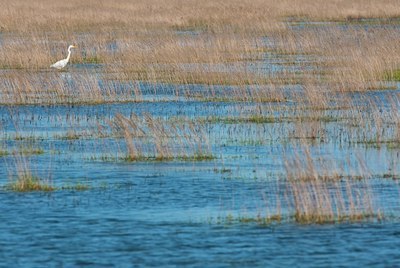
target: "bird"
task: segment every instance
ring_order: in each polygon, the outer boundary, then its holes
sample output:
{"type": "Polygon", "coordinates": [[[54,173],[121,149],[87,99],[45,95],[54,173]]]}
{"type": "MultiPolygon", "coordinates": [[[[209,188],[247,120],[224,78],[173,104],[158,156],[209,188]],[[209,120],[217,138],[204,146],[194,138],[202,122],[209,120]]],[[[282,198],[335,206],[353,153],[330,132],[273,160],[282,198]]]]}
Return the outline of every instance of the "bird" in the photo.
{"type": "Polygon", "coordinates": [[[68,48],[68,54],[67,58],[63,59],[59,61],[58,61],[50,66],[50,67],[55,68],[60,70],[61,69],[65,67],[69,61],[71,53],[71,49],[73,48],[77,48],[77,46],[71,45],[68,48]]]}

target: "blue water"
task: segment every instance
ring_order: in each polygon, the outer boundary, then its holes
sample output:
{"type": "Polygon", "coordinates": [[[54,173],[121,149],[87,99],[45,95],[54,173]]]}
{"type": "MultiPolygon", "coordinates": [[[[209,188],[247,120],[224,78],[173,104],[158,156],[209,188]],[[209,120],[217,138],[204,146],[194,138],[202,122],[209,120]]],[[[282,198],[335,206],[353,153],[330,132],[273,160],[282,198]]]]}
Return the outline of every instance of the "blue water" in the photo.
{"type": "MultiPolygon", "coordinates": [[[[195,194],[204,193],[196,198],[206,200],[208,195],[202,188],[183,197],[172,191],[167,195],[174,196],[175,202],[156,198],[163,187],[170,190],[166,184],[153,183],[148,179],[148,187],[140,190],[141,182],[127,188],[113,190],[82,192],[78,193],[65,191],[48,195],[39,193],[25,194],[2,193],[0,197],[2,206],[1,221],[2,234],[0,255],[3,267],[18,266],[108,266],[203,266],[223,267],[227,266],[268,267],[296,266],[311,267],[332,266],[336,267],[351,266],[396,266],[400,260],[398,249],[400,245],[400,227],[398,223],[379,223],[324,225],[309,225],[281,224],[269,226],[262,226],[255,224],[218,224],[188,219],[189,214],[198,210],[192,202],[195,194]],[[169,206],[161,205],[167,202],[169,206]]],[[[182,191],[196,187],[196,181],[181,183],[182,191]]]]}
{"type": "MultiPolygon", "coordinates": [[[[197,112],[206,117],[211,115],[228,116],[233,111],[253,111],[250,104],[205,103],[193,102],[147,102],[116,105],[112,104],[87,106],[38,106],[2,107],[2,148],[10,151],[31,146],[43,149],[43,154],[26,156],[25,162],[33,174],[46,179],[54,186],[65,188],[50,192],[16,193],[3,188],[0,192],[0,227],[2,231],[0,242],[1,266],[93,266],[218,266],[276,267],[289,266],[313,267],[330,266],[396,266],[400,258],[398,251],[400,230],[398,219],[400,212],[398,181],[383,177],[387,173],[399,174],[397,149],[371,147],[346,142],[352,134],[346,134],[345,121],[322,123],[327,139],[310,146],[311,154],[324,173],[325,163],[334,170],[341,169],[342,175],[359,174],[357,158],[363,158],[372,176],[370,185],[377,205],[387,217],[383,222],[376,220],[362,222],[318,225],[302,225],[289,220],[264,225],[256,222],[240,222],[240,217],[253,217],[277,214],[277,198],[281,200],[283,214],[290,213],[285,206],[285,161],[300,152],[293,134],[296,122],[283,122],[260,124],[211,122],[204,125],[209,136],[215,159],[206,161],[127,162],[116,159],[103,160],[97,156],[124,154],[123,141],[115,137],[97,138],[93,126],[95,122],[104,123],[118,112],[128,115],[133,112],[141,115],[143,111],[150,111],[166,120],[177,116],[194,118],[197,112]],[[67,140],[61,137],[71,130],[88,134],[77,139],[67,140]],[[87,185],[88,189],[81,191],[70,188],[79,183],[87,185]],[[24,138],[14,139],[17,134],[24,138]]],[[[17,159],[12,155],[0,157],[0,184],[4,186],[15,176],[17,159]]],[[[339,115],[347,111],[328,111],[339,115]]]]}

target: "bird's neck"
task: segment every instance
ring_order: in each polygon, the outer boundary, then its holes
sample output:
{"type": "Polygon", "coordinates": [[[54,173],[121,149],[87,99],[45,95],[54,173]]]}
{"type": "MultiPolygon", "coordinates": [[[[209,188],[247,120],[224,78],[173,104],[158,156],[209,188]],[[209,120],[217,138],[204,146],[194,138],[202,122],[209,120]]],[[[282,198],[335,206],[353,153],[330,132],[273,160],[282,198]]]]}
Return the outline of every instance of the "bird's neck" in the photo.
{"type": "Polygon", "coordinates": [[[68,50],[68,55],[66,59],[68,61],[69,61],[71,53],[71,50],[68,50]]]}

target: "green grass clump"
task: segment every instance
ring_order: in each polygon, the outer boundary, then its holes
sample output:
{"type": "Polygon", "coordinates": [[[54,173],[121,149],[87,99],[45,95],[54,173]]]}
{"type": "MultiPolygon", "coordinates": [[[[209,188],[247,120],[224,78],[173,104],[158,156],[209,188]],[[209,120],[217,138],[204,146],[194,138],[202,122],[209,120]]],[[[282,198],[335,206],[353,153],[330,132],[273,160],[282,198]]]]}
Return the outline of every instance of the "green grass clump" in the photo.
{"type": "Polygon", "coordinates": [[[258,216],[256,217],[239,217],[238,220],[241,223],[256,223],[262,225],[266,225],[274,223],[279,223],[283,220],[282,215],[278,214],[274,215],[273,215],[265,217],[258,216]]]}
{"type": "Polygon", "coordinates": [[[231,214],[221,217],[217,217],[217,224],[256,224],[262,226],[266,226],[275,224],[288,223],[293,223],[301,225],[321,224],[319,225],[328,224],[353,223],[376,221],[381,222],[386,219],[385,215],[381,213],[352,213],[340,215],[335,215],[327,213],[308,213],[294,212],[296,213],[282,214],[279,213],[266,216],[259,215],[249,216],[235,216],[231,214]]]}
{"type": "MultiPolygon", "coordinates": [[[[44,154],[44,150],[40,148],[25,148],[18,152],[19,154],[28,155],[39,155],[44,154]]],[[[17,153],[16,151],[15,153],[17,153]]]]}
{"type": "Polygon", "coordinates": [[[363,222],[371,220],[381,220],[384,218],[382,214],[360,213],[354,213],[346,215],[334,215],[330,214],[312,213],[296,213],[294,216],[294,221],[299,224],[305,224],[303,225],[314,224],[323,224],[346,223],[350,223],[363,222]]]}
{"type": "Polygon", "coordinates": [[[84,57],[82,62],[80,63],[86,63],[97,64],[102,63],[102,61],[100,57],[96,56],[86,56],[88,57],[84,57]]]}
{"type": "Polygon", "coordinates": [[[269,117],[256,115],[252,115],[252,116],[248,118],[248,122],[251,123],[263,124],[266,123],[272,123],[276,122],[276,119],[273,117],[269,117]]]}
{"type": "Polygon", "coordinates": [[[19,177],[14,181],[9,183],[6,187],[6,189],[17,192],[27,192],[38,191],[42,191],[46,192],[53,191],[57,188],[45,182],[39,178],[29,175],[24,175],[19,177]]]}
{"type": "Polygon", "coordinates": [[[73,185],[65,185],[59,188],[62,190],[68,190],[81,191],[85,191],[91,189],[91,186],[87,184],[78,182],[77,184],[73,185]]]}
{"type": "Polygon", "coordinates": [[[141,156],[133,157],[129,156],[129,155],[121,159],[125,160],[123,161],[132,162],[158,162],[179,161],[206,161],[215,159],[216,158],[212,155],[208,154],[195,154],[197,155],[187,156],[141,156]]]}
{"type": "Polygon", "coordinates": [[[188,156],[180,156],[176,158],[177,160],[186,161],[206,161],[215,159],[215,157],[213,155],[209,154],[194,154],[196,155],[188,156]]]}
{"type": "Polygon", "coordinates": [[[400,81],[400,69],[396,70],[394,70],[389,72],[389,71],[384,73],[384,78],[385,80],[394,81],[400,81]]]}
{"type": "Polygon", "coordinates": [[[22,175],[15,180],[7,184],[4,188],[7,190],[15,192],[37,192],[35,191],[44,192],[50,192],[59,190],[82,191],[91,190],[92,186],[86,183],[79,182],[75,184],[67,185],[59,186],[61,187],[56,187],[50,184],[46,181],[34,176],[28,175],[22,175]]]}
{"type": "Polygon", "coordinates": [[[259,124],[272,123],[276,123],[277,119],[273,117],[253,115],[249,117],[215,117],[215,116],[207,118],[208,119],[204,120],[210,123],[216,123],[231,124],[252,123],[259,124]]]}
{"type": "Polygon", "coordinates": [[[396,140],[392,139],[394,140],[372,140],[358,141],[354,143],[359,144],[363,144],[367,147],[374,148],[381,148],[385,145],[387,149],[391,150],[395,150],[400,148],[400,141],[396,140]]]}
{"type": "Polygon", "coordinates": [[[7,156],[9,155],[9,152],[4,150],[0,150],[0,157],[7,156]]]}
{"type": "Polygon", "coordinates": [[[252,224],[265,225],[278,224],[285,220],[281,214],[276,214],[268,216],[254,215],[256,216],[235,216],[231,214],[227,214],[226,216],[221,216],[216,218],[216,223],[219,224],[224,224],[228,225],[235,224],[252,224]]]}

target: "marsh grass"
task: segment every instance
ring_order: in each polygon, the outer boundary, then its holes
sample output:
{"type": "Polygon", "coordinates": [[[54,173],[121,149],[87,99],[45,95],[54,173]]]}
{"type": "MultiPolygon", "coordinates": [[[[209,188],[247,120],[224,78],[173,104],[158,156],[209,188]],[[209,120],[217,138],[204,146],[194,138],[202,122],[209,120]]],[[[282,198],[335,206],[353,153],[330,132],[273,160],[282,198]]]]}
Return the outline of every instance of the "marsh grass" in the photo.
{"type": "MultiPolygon", "coordinates": [[[[273,117],[263,116],[251,115],[253,116],[245,117],[237,117],[239,116],[231,117],[209,117],[202,120],[209,123],[213,123],[234,124],[251,123],[260,124],[273,123],[277,123],[277,119],[273,117]]],[[[279,118],[279,120],[283,120],[281,122],[285,119],[279,118]]]]}
{"type": "Polygon", "coordinates": [[[216,158],[214,156],[210,155],[194,155],[190,156],[173,156],[165,157],[167,156],[149,157],[144,157],[146,156],[139,157],[135,157],[133,158],[129,156],[123,157],[122,160],[129,162],[158,162],[179,161],[186,161],[191,162],[191,161],[195,162],[202,161],[208,161],[213,160],[216,158]]]}
{"type": "Polygon", "coordinates": [[[83,182],[79,182],[75,184],[67,184],[57,188],[57,190],[62,190],[79,191],[84,191],[91,190],[93,188],[90,184],[83,182]]]}
{"type": "Polygon", "coordinates": [[[318,223],[318,224],[348,221],[352,222],[357,221],[363,221],[371,219],[379,219],[383,216],[374,210],[372,202],[372,194],[368,182],[365,180],[355,182],[346,181],[343,187],[342,183],[329,183],[319,179],[311,181],[292,180],[289,182],[290,192],[294,198],[293,206],[294,208],[294,218],[296,222],[303,224],[318,223]]]}
{"type": "Polygon", "coordinates": [[[47,181],[37,177],[28,175],[26,176],[19,177],[13,181],[5,185],[4,189],[8,191],[19,192],[41,192],[66,191],[87,191],[92,189],[93,187],[87,183],[83,183],[79,182],[75,184],[68,184],[60,186],[55,186],[47,181]]]}
{"type": "Polygon", "coordinates": [[[88,181],[78,181],[77,183],[67,184],[59,186],[54,185],[50,172],[47,178],[43,178],[36,174],[34,169],[31,164],[30,156],[32,156],[32,152],[19,151],[12,154],[11,162],[8,168],[9,178],[9,182],[3,187],[1,187],[7,191],[18,192],[50,192],[63,190],[78,191],[85,191],[89,190],[93,188],[88,181]]]}
{"type": "Polygon", "coordinates": [[[395,70],[391,70],[390,72],[388,71],[384,73],[384,79],[392,81],[400,81],[400,70],[396,69],[395,70]]]}
{"type": "Polygon", "coordinates": [[[271,215],[273,216],[264,217],[260,215],[254,216],[256,217],[246,216],[235,216],[231,214],[228,215],[223,217],[218,217],[215,221],[219,224],[229,225],[236,224],[251,224],[253,223],[262,226],[268,226],[281,223],[287,219],[282,218],[282,215],[271,215]]]}
{"type": "Polygon", "coordinates": [[[374,194],[370,182],[371,174],[362,158],[358,157],[352,168],[348,167],[347,171],[349,175],[343,176],[344,168],[338,168],[341,164],[314,158],[307,147],[299,152],[291,161],[286,162],[287,178],[287,204],[291,211],[295,222],[306,224],[316,223],[321,224],[327,223],[350,222],[377,220],[382,220],[384,215],[374,199],[374,194]]]}
{"type": "Polygon", "coordinates": [[[329,162],[312,155],[307,146],[303,145],[303,149],[286,162],[287,176],[281,180],[271,182],[266,193],[263,194],[264,206],[258,206],[257,213],[230,213],[225,216],[218,218],[217,222],[224,224],[247,224],[251,223],[268,226],[283,223],[294,223],[303,225],[318,224],[333,224],[367,222],[380,222],[392,217],[388,215],[377,199],[371,181],[371,177],[381,177],[393,179],[397,178],[394,174],[372,175],[366,166],[364,160],[360,158],[350,170],[336,169],[342,164],[329,162]]]}
{"type": "Polygon", "coordinates": [[[5,188],[12,191],[19,192],[44,191],[46,192],[53,191],[56,189],[53,185],[51,179],[43,179],[33,173],[30,164],[28,157],[22,153],[13,154],[12,164],[8,170],[9,174],[9,182],[5,188]]]}
{"type": "MultiPolygon", "coordinates": [[[[284,158],[285,174],[285,194],[275,193],[279,202],[267,208],[272,212],[255,216],[227,217],[224,221],[254,222],[265,224],[287,220],[303,224],[348,222],[381,219],[383,214],[376,208],[369,180],[372,176],[364,161],[356,159],[353,170],[341,170],[346,164],[339,164],[332,159],[319,161],[311,146],[318,148],[325,143],[341,146],[387,147],[396,152],[400,143],[400,121],[398,111],[398,93],[384,100],[365,96],[373,91],[393,88],[393,81],[399,80],[399,30],[395,27],[370,27],[376,17],[395,24],[400,8],[397,1],[321,1],[304,0],[298,1],[221,1],[140,0],[136,1],[93,1],[7,0],[0,3],[0,105],[76,105],[135,102],[175,102],[180,105],[195,101],[203,102],[212,115],[205,119],[180,117],[178,121],[146,113],[125,115],[118,113],[94,121],[92,129],[80,133],[81,125],[68,122],[70,128],[55,139],[84,144],[84,137],[111,138],[117,141],[117,148],[106,153],[100,160],[147,161],[204,161],[216,159],[212,148],[231,142],[235,145],[258,146],[269,143],[286,148],[305,146],[305,150],[284,158]],[[66,48],[71,42],[78,45],[67,68],[61,72],[50,70],[49,65],[65,56],[66,48]],[[225,104],[231,107],[226,115],[220,116],[218,104],[225,104]],[[280,209],[286,205],[287,215],[280,209]],[[168,90],[159,85],[170,86],[168,90]]],[[[14,154],[10,171],[9,189],[16,191],[86,190],[91,188],[86,184],[56,188],[50,179],[40,179],[29,166],[29,157],[44,153],[40,148],[28,147],[14,154]]],[[[16,135],[13,142],[33,144],[35,139],[16,135]]],[[[386,174],[397,178],[394,169],[386,174]]],[[[98,150],[107,150],[99,141],[98,150]]],[[[220,173],[235,173],[221,168],[220,173]]]]}
{"type": "Polygon", "coordinates": [[[127,151],[127,155],[125,159],[128,161],[143,161],[147,160],[166,161],[174,160],[197,161],[209,160],[213,158],[207,136],[202,127],[197,121],[176,122],[166,121],[148,114],[144,114],[143,118],[135,114],[131,114],[129,118],[117,113],[113,122],[110,122],[111,129],[118,135],[123,137],[127,151]]]}
{"type": "Polygon", "coordinates": [[[21,175],[23,176],[19,176],[15,181],[8,183],[5,188],[8,190],[18,192],[26,192],[39,191],[48,192],[56,190],[56,188],[39,178],[31,176],[32,175],[21,175]]]}
{"type": "Polygon", "coordinates": [[[265,86],[259,91],[240,90],[232,94],[228,93],[220,96],[211,93],[200,96],[204,101],[253,101],[257,102],[286,101],[287,97],[270,88],[291,84],[304,84],[306,97],[314,105],[326,105],[322,100],[321,90],[356,91],[386,87],[382,81],[387,73],[395,81],[398,59],[399,49],[393,39],[399,36],[395,29],[382,27],[372,31],[358,26],[354,21],[378,17],[390,20],[396,13],[395,1],[387,1],[383,4],[375,3],[366,4],[360,0],[353,2],[354,7],[362,7],[359,12],[342,2],[332,1],[327,5],[335,7],[328,11],[323,1],[314,2],[303,0],[295,3],[266,1],[231,2],[228,6],[220,1],[203,3],[153,0],[149,3],[142,1],[131,2],[124,0],[113,3],[106,1],[100,6],[92,1],[84,4],[76,0],[66,4],[61,1],[32,2],[19,1],[6,1],[1,11],[2,47],[0,54],[2,104],[73,104],[142,101],[140,90],[136,87],[122,92],[117,84],[108,81],[147,81],[151,83],[220,85],[246,87],[250,85],[265,86]],[[76,43],[80,49],[75,51],[66,72],[53,72],[47,67],[53,62],[64,57],[69,43],[76,43]],[[315,20],[353,21],[349,27],[343,29],[336,23],[322,23],[320,27],[306,26],[315,20]],[[296,29],[287,21],[298,21],[299,17],[304,28],[296,29]],[[295,67],[265,69],[267,63],[276,66],[295,67]],[[99,75],[94,75],[89,64],[97,66],[99,75]],[[49,26],[47,20],[59,22],[49,26]],[[80,65],[78,73],[71,72],[80,65]],[[102,25],[101,31],[94,25],[102,25]]]}
{"type": "Polygon", "coordinates": [[[45,153],[45,152],[42,148],[26,147],[24,148],[22,148],[17,151],[14,151],[13,154],[22,154],[26,156],[31,155],[41,155],[45,153]]]}

